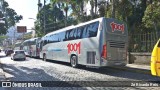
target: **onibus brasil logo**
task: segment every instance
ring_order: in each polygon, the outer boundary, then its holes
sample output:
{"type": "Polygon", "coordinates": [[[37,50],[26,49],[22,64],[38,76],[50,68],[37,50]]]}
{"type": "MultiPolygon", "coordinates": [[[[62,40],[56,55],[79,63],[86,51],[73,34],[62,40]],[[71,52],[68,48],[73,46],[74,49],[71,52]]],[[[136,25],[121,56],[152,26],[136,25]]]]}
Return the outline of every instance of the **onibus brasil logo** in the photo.
{"type": "Polygon", "coordinates": [[[110,22],[111,29],[112,27],[112,32],[118,31],[122,31],[120,32],[124,33],[124,24],[118,24],[114,22],[112,22],[111,24],[110,22]]]}

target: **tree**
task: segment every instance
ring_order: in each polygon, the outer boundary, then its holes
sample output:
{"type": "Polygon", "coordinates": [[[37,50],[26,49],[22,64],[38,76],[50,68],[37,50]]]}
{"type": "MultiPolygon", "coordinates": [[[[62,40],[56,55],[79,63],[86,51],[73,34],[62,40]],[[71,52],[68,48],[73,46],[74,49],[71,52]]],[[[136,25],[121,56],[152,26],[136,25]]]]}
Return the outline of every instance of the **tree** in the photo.
{"type": "Polygon", "coordinates": [[[154,0],[153,2],[151,1],[152,2],[148,5],[143,18],[143,22],[145,25],[145,27],[150,28],[154,28],[154,30],[155,30],[157,34],[157,39],[159,35],[158,34],[158,29],[160,29],[160,6],[159,8],[160,4],[160,1],[158,0],[154,0]]]}
{"type": "Polygon", "coordinates": [[[52,0],[52,2],[42,7],[39,11],[37,15],[37,21],[35,23],[35,29],[38,37],[39,36],[43,36],[44,34],[44,10],[45,12],[45,17],[46,15],[45,22],[46,22],[45,25],[45,31],[46,33],[51,32],[60,28],[60,27],[64,27],[64,24],[63,24],[65,16],[64,16],[62,8],[62,4],[59,2],[57,1],[59,0],[52,0]]]}
{"type": "Polygon", "coordinates": [[[30,39],[32,38],[32,34],[25,34],[24,37],[25,40],[30,39]]]}
{"type": "Polygon", "coordinates": [[[117,11],[116,15],[115,15],[117,19],[119,19],[123,21],[128,22],[128,16],[129,18],[132,14],[132,9],[133,11],[132,4],[127,0],[122,0],[118,2],[117,8],[116,12],[117,11]]]}
{"type": "Polygon", "coordinates": [[[1,11],[0,14],[1,18],[4,17],[5,17],[4,21],[6,22],[4,24],[0,24],[0,30],[1,28],[0,34],[6,34],[7,33],[7,29],[11,26],[12,26],[16,25],[14,24],[20,21],[20,20],[24,18],[20,15],[16,15],[18,14],[15,12],[16,11],[11,8],[9,8],[9,6],[7,2],[5,0],[2,6],[2,10],[3,9],[2,13],[1,11]],[[4,12],[5,10],[5,15],[4,13],[3,10],[4,12]]]}
{"type": "Polygon", "coordinates": [[[7,36],[1,35],[0,36],[0,45],[2,45],[5,38],[6,40],[7,36]]]}
{"type": "Polygon", "coordinates": [[[143,29],[142,24],[142,19],[144,15],[144,13],[146,9],[146,2],[148,1],[144,0],[141,1],[137,0],[132,0],[128,1],[124,0],[121,0],[121,2],[119,2],[118,9],[118,14],[122,14],[119,16],[123,16],[119,18],[123,18],[120,20],[126,21],[128,25],[130,32],[131,33],[133,34],[133,32],[141,30],[140,29],[141,26],[143,29]]]}
{"type": "Polygon", "coordinates": [[[67,26],[68,13],[69,8],[68,3],[62,3],[62,8],[65,13],[65,26],[67,26]]]}
{"type": "Polygon", "coordinates": [[[98,2],[97,0],[94,0],[95,4],[94,3],[95,7],[95,14],[97,14],[97,10],[98,2]]]}
{"type": "Polygon", "coordinates": [[[118,0],[111,0],[112,5],[112,9],[111,14],[112,14],[112,18],[115,18],[116,4],[118,0]]]}
{"type": "Polygon", "coordinates": [[[101,17],[106,17],[104,16],[108,17],[108,14],[107,13],[109,9],[109,2],[104,0],[100,1],[98,3],[99,10],[98,10],[100,14],[98,15],[101,17]]]}

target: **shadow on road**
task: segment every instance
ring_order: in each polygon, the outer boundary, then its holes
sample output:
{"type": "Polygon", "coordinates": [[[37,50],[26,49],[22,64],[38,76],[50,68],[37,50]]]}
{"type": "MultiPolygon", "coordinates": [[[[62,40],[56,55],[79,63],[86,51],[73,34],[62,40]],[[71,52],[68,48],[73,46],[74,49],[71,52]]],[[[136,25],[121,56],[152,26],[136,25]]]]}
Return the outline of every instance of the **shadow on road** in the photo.
{"type": "Polygon", "coordinates": [[[45,72],[44,71],[43,69],[32,68],[31,70],[31,68],[23,67],[23,66],[18,68],[16,67],[12,64],[2,64],[4,72],[9,74],[13,77],[6,78],[9,80],[25,81],[39,81],[43,80],[42,81],[44,80],[49,81],[47,80],[52,81],[56,81],[59,80],[49,75],[45,72]]]}
{"type": "MultiPolygon", "coordinates": [[[[10,81],[22,81],[26,82],[27,81],[32,81],[36,83],[36,81],[42,83],[42,87],[44,84],[44,87],[55,87],[59,87],[63,89],[64,86],[64,88],[67,87],[72,87],[72,86],[82,88],[79,90],[88,90],[84,87],[81,87],[82,85],[78,83],[78,84],[73,83],[75,82],[63,81],[62,81],[59,79],[51,75],[50,75],[42,69],[34,68],[30,68],[22,66],[18,67],[18,68],[16,67],[12,64],[2,64],[3,68],[3,69],[5,73],[10,75],[10,77],[5,78],[10,81]]],[[[14,88],[14,90],[17,90],[17,88],[14,88]]],[[[72,90],[72,88],[71,89],[69,88],[69,90],[72,90]]],[[[50,89],[49,90],[53,90],[54,89],[50,89]]],[[[49,89],[47,88],[47,90],[49,89]]],[[[31,90],[30,88],[29,90],[31,90]]],[[[38,88],[37,90],[39,90],[38,88]]]]}
{"type": "MultiPolygon", "coordinates": [[[[98,68],[92,67],[88,67],[81,65],[79,65],[77,69],[80,69],[88,71],[97,73],[106,75],[118,77],[123,78],[133,79],[143,81],[160,81],[160,77],[152,76],[153,75],[139,73],[126,71],[127,70],[114,69],[110,67],[104,67],[98,68]]],[[[47,62],[59,64],[66,66],[67,66],[71,67],[70,63],[61,62],[59,61],[47,60],[47,62]]],[[[122,68],[127,68],[133,70],[140,70],[140,69],[130,68],[128,67],[124,67],[122,68]]],[[[142,68],[141,71],[142,70],[143,70],[142,68]]]]}

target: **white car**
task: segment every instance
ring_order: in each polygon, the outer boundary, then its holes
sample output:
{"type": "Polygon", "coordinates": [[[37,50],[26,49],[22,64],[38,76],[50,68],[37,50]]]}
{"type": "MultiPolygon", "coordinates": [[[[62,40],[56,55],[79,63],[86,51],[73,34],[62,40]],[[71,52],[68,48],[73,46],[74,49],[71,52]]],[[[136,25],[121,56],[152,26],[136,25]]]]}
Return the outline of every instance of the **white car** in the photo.
{"type": "Polygon", "coordinates": [[[19,60],[18,59],[26,60],[26,56],[24,50],[14,50],[14,53],[11,54],[11,59],[13,60],[17,60],[15,59],[19,60]]]}

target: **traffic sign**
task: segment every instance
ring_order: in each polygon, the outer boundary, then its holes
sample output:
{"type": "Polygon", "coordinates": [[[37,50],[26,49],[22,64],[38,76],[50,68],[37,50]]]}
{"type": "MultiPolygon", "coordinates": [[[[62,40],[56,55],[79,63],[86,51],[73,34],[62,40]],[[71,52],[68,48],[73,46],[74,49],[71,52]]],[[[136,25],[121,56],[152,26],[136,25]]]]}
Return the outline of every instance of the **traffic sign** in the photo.
{"type": "Polygon", "coordinates": [[[17,26],[17,32],[19,33],[23,33],[27,32],[27,27],[25,26],[17,26]]]}

